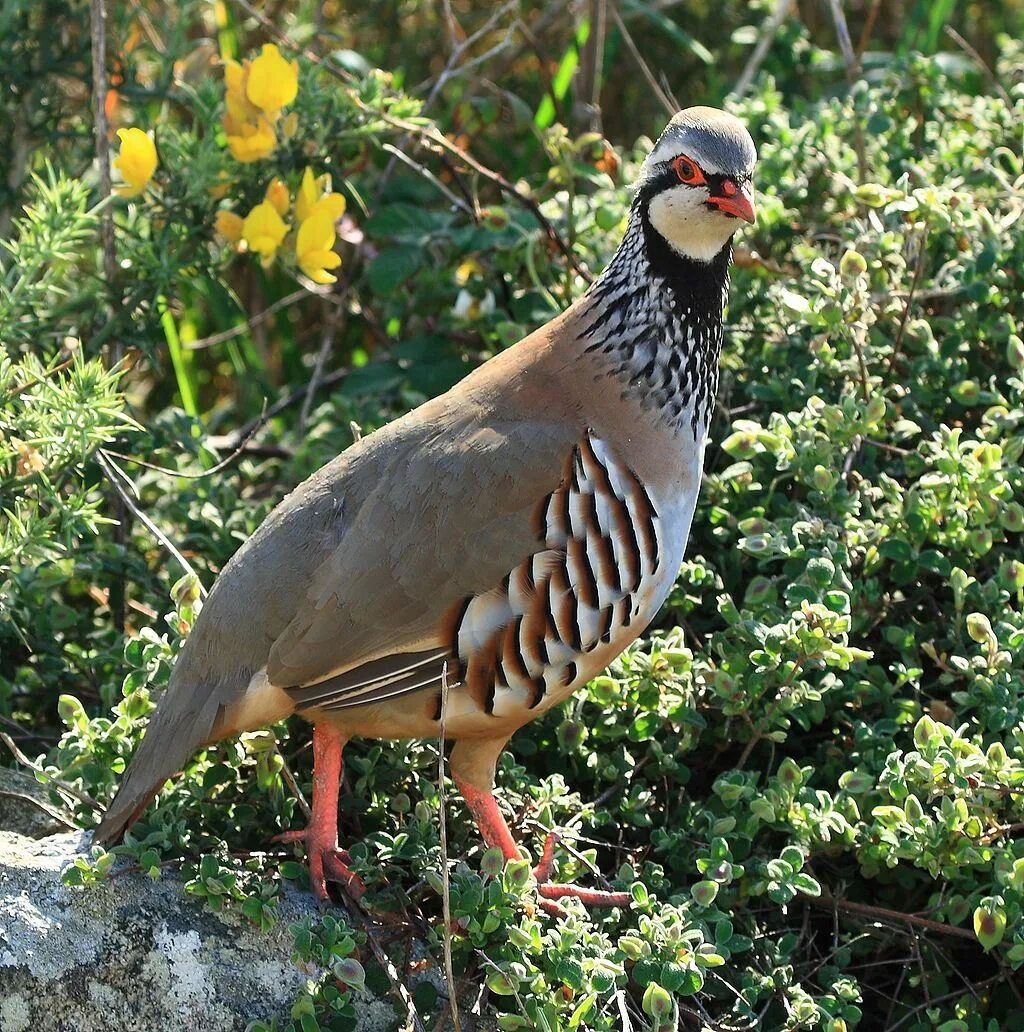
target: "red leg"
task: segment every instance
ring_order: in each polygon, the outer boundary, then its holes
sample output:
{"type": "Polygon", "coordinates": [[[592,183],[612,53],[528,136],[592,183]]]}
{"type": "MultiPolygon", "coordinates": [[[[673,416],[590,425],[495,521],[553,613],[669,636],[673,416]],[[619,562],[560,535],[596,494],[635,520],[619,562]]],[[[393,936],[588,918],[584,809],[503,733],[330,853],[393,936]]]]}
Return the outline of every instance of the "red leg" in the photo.
{"type": "Polygon", "coordinates": [[[278,841],[305,841],[312,888],[317,897],[323,900],[328,899],[327,880],[334,881],[343,885],[352,896],[358,899],[366,891],[363,882],[348,866],[348,852],[338,847],[338,810],[339,788],[342,771],[342,753],[346,740],[340,733],[324,724],[316,724],[313,733],[313,746],[314,760],[312,814],[307,828],[303,831],[287,832],[278,837],[278,841]]]}
{"type": "MultiPolygon", "coordinates": [[[[523,858],[492,792],[481,790],[456,774],[455,781],[478,825],[482,837],[487,847],[499,847],[507,860],[523,858]]],[[[626,906],[632,901],[629,893],[587,889],[573,884],[554,884],[550,882],[554,861],[554,851],[557,835],[552,832],[547,836],[540,861],[534,869],[539,895],[548,901],[571,897],[577,898],[589,906],[626,906]]],[[[549,904],[544,907],[556,913],[563,912],[556,904],[549,904]]]]}

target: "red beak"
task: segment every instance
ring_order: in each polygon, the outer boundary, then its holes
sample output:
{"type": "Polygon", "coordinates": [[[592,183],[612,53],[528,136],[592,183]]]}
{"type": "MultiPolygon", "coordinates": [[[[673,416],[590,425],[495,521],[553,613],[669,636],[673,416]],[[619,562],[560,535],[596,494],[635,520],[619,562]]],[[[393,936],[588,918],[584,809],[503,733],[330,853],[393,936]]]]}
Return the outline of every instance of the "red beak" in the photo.
{"type": "Polygon", "coordinates": [[[748,181],[740,185],[730,179],[725,179],[722,185],[722,194],[709,196],[708,203],[715,206],[721,211],[727,214],[741,219],[749,223],[755,223],[755,211],[753,201],[752,184],[748,181]]]}

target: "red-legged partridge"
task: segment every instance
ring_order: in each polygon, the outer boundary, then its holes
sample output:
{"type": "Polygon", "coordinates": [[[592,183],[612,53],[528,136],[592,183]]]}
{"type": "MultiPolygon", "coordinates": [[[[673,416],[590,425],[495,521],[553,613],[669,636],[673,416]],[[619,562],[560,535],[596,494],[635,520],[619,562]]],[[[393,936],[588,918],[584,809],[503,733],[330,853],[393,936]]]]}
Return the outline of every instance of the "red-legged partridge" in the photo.
{"type": "MultiPolygon", "coordinates": [[[[343,745],[354,736],[401,739],[439,735],[442,681],[447,671],[446,737],[454,741],[450,769],[486,841],[510,858],[521,855],[492,794],[496,759],[514,731],[558,704],[608,665],[649,624],[669,592],[683,556],[701,479],[704,444],[716,392],[732,235],[741,220],[754,221],[751,178],[756,156],[751,138],[736,117],[697,106],[676,114],[643,165],[624,240],[599,280],[563,314],[473,372],[455,388],[357,443],[291,493],[225,567],[204,606],[118,794],[95,834],[99,842],[115,841],[199,746],[297,714],[314,723],[313,815],[304,837],[314,889],[325,898],[329,879],[362,890],[338,845],[337,807],[343,745]]],[[[548,883],[553,856],[549,840],[536,873],[543,898],[576,896],[592,904],[622,904],[627,896],[548,883]]]]}

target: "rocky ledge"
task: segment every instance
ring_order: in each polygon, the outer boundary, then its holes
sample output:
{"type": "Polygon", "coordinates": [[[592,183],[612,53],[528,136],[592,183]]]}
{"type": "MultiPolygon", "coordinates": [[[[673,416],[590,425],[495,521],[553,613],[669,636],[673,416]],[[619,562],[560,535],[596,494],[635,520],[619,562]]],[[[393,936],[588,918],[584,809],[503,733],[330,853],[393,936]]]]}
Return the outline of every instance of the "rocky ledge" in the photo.
{"type": "MultiPolygon", "coordinates": [[[[213,914],[184,893],[180,882],[169,876],[154,882],[143,874],[123,873],[89,888],[66,887],[60,873],[87,849],[88,837],[79,831],[36,839],[0,829],[0,1028],[5,1032],[187,1032],[242,1032],[251,1021],[285,1018],[307,976],[291,959],[293,940],[288,925],[318,911],[312,897],[294,890],[284,892],[277,926],[267,934],[234,915],[213,914]]],[[[388,1001],[360,1001],[360,1026],[368,1031],[393,1027],[396,1014],[388,1001]]]]}

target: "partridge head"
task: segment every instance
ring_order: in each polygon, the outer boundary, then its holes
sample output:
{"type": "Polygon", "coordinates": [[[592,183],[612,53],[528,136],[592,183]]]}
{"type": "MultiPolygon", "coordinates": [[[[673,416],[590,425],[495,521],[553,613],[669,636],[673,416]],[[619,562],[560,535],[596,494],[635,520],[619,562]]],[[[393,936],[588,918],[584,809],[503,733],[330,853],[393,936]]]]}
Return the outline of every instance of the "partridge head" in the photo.
{"type": "MultiPolygon", "coordinates": [[[[682,558],[700,484],[704,443],[715,397],[732,234],[743,221],[753,221],[754,146],[742,123],[723,112],[697,106],[676,114],[642,166],[624,240],[601,276],[570,309],[473,372],[448,392],[360,441],[308,479],[278,506],[220,574],[179,659],[122,786],[96,832],[96,841],[111,842],[135,821],[164,784],[199,746],[299,713],[314,725],[313,813],[308,828],[287,835],[305,843],[315,890],[325,898],[332,880],[358,895],[363,886],[338,843],[338,795],[344,745],[353,737],[392,739],[439,736],[453,742],[450,770],[486,842],[511,858],[521,855],[493,795],[496,760],[514,731],[561,702],[607,666],[653,619],[672,586],[682,558]]],[[[628,894],[553,884],[554,840],[548,837],[535,873],[545,907],[571,895],[593,904],[626,904],[628,894]]]]}

